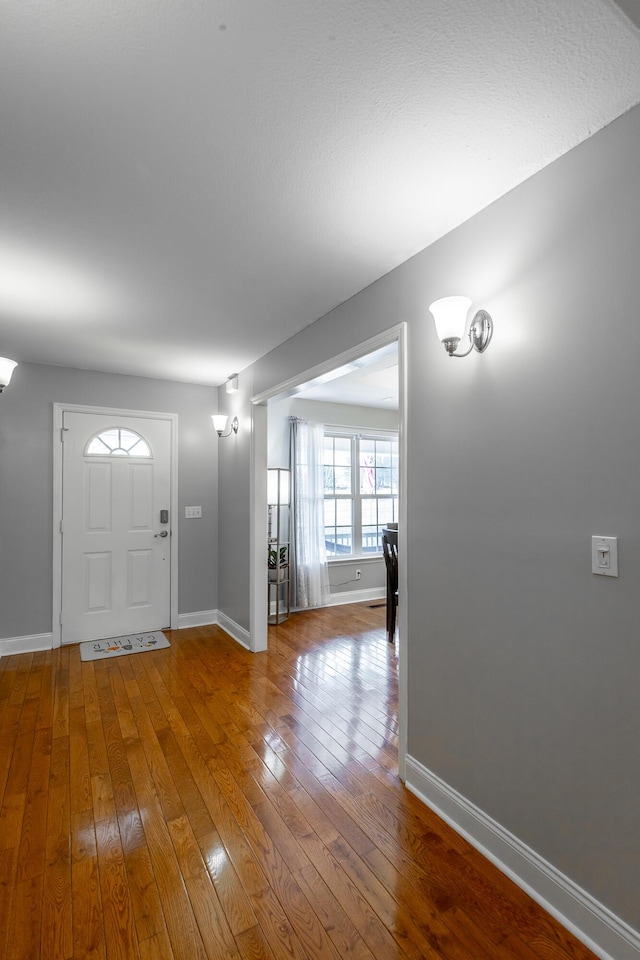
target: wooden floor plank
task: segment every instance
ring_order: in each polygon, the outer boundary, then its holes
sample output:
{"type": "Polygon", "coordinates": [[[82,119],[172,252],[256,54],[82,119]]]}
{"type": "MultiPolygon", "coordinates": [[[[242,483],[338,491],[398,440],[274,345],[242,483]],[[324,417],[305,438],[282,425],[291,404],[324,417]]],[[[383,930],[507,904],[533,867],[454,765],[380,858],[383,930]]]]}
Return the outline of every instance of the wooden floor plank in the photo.
{"type": "Polygon", "coordinates": [[[40,956],[40,943],[42,916],[41,911],[43,877],[42,874],[27,878],[18,883],[11,913],[7,920],[8,933],[6,951],[6,960],[25,960],[32,957],[36,958],[40,956]]]}
{"type": "MultiPolygon", "coordinates": [[[[8,941],[10,930],[9,918],[13,916],[13,903],[16,896],[18,885],[16,881],[18,854],[18,847],[14,840],[12,846],[4,847],[0,844],[0,916],[4,921],[0,926],[0,960],[4,960],[8,946],[8,941]]],[[[5,842],[8,842],[8,834],[0,834],[0,838],[4,837],[5,842]]],[[[22,800],[22,808],[24,805],[24,794],[22,800]]]]}
{"type": "Polygon", "coordinates": [[[243,960],[274,960],[274,955],[269,946],[268,942],[259,925],[256,924],[237,936],[237,942],[240,953],[243,960]]]}
{"type": "Polygon", "coordinates": [[[72,863],[72,915],[74,959],[82,957],[92,960],[106,960],[106,946],[103,919],[102,900],[97,855],[76,860],[72,863]]]}
{"type": "Polygon", "coordinates": [[[398,710],[396,645],[385,641],[384,607],[352,605],[296,614],[269,632],[269,652],[252,655],[215,626],[168,632],[171,647],[130,657],[82,662],[77,647],[0,659],[0,960],[378,960],[595,960],[589,951],[404,788],[397,775],[398,710]]]}
{"type": "Polygon", "coordinates": [[[168,825],[162,813],[162,807],[156,794],[143,747],[139,741],[130,741],[127,745],[130,767],[136,780],[138,797],[145,835],[161,900],[165,923],[172,950],[177,960],[206,960],[206,954],[171,841],[168,825]]]}
{"type": "Polygon", "coordinates": [[[37,730],[34,736],[24,812],[22,824],[18,862],[18,881],[43,875],[46,841],[46,830],[51,742],[51,729],[37,730]]]}
{"type": "Polygon", "coordinates": [[[71,838],[69,742],[68,736],[60,736],[53,740],[51,758],[46,829],[46,858],[44,874],[42,920],[41,953],[43,960],[70,960],[73,956],[71,850],[71,838]]]}
{"type": "Polygon", "coordinates": [[[152,937],[140,942],[140,960],[175,960],[175,954],[174,954],[166,931],[162,931],[152,937]]]}
{"type": "Polygon", "coordinates": [[[146,843],[125,854],[125,864],[139,942],[150,939],[166,930],[163,912],[152,863],[146,843]]]}
{"type": "Polygon", "coordinates": [[[96,837],[104,929],[108,960],[137,960],[139,953],[132,900],[130,894],[117,820],[113,817],[96,823],[96,837]]]}
{"type": "Polygon", "coordinates": [[[73,814],[90,810],[92,806],[91,773],[87,732],[84,705],[71,708],[70,713],[69,735],[70,747],[70,778],[74,788],[71,792],[71,810],[73,814]]]}

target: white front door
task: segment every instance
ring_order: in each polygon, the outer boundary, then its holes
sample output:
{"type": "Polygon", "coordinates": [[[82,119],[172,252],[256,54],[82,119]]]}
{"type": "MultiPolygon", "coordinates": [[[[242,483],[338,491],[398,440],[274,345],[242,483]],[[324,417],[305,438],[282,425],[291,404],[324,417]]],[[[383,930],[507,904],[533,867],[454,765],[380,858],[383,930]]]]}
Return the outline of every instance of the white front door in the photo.
{"type": "Polygon", "coordinates": [[[170,536],[171,472],[171,421],[140,417],[63,411],[62,546],[62,643],[71,643],[163,629],[170,625],[171,564],[170,536]]]}

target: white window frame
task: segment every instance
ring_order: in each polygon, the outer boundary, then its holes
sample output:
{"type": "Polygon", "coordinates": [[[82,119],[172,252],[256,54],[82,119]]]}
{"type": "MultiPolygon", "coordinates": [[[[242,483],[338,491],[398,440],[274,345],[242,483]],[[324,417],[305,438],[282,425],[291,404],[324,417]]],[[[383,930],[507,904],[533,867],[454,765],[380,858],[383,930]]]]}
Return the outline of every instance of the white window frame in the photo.
{"type": "MultiPolygon", "coordinates": [[[[371,552],[362,552],[362,501],[371,497],[360,493],[359,472],[359,441],[368,439],[390,441],[397,443],[397,453],[399,457],[399,436],[397,431],[384,430],[377,428],[353,428],[335,425],[324,424],[324,436],[345,438],[351,440],[351,495],[339,494],[327,495],[325,499],[349,499],[352,503],[353,552],[342,555],[327,555],[327,562],[331,564],[359,560],[357,561],[377,560],[382,557],[382,550],[371,552]]],[[[399,513],[399,488],[391,497],[398,501],[396,513],[399,513]]],[[[381,498],[389,496],[380,494],[381,498]]]]}

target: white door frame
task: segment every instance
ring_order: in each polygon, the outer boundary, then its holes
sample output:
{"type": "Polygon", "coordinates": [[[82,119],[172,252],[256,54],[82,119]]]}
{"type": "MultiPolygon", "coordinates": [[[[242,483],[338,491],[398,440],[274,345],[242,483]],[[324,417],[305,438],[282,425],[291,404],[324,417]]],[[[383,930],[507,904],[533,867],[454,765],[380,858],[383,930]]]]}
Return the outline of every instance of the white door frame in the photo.
{"type": "Polygon", "coordinates": [[[250,649],[255,652],[267,650],[267,613],[264,584],[265,578],[264,550],[267,534],[267,400],[291,391],[358,359],[373,351],[396,341],[398,345],[399,415],[399,595],[403,599],[398,608],[399,620],[399,677],[399,719],[398,762],[400,779],[406,780],[408,671],[407,666],[407,578],[407,386],[406,363],[406,323],[402,322],[341,354],[290,379],[275,385],[252,397],[251,464],[250,563],[250,649]]]}
{"type": "Polygon", "coordinates": [[[179,525],[178,508],[177,434],[178,418],[177,414],[63,403],[53,403],[53,581],[52,648],[60,647],[62,634],[62,504],[63,482],[63,450],[62,445],[63,413],[70,412],[104,415],[119,418],[133,417],[169,421],[171,426],[170,455],[170,470],[171,492],[170,504],[171,528],[170,561],[170,629],[178,629],[178,529],[179,525]]]}

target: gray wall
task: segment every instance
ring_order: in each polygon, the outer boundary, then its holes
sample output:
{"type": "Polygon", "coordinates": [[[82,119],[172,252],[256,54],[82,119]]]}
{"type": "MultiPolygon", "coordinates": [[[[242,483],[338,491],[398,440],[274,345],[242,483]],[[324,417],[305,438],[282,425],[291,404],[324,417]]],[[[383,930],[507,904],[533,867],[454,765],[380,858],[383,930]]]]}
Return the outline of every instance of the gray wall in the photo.
{"type": "Polygon", "coordinates": [[[0,639],[51,632],[52,602],[53,507],[52,488],[53,466],[53,402],[59,402],[177,413],[179,437],[179,612],[188,613],[217,608],[217,484],[217,439],[209,417],[217,402],[214,388],[32,364],[22,364],[16,369],[11,383],[0,399],[0,639]],[[184,520],[184,505],[202,505],[203,520],[184,520]]]}
{"type": "Polygon", "coordinates": [[[268,466],[289,468],[289,416],[295,416],[315,422],[331,425],[398,431],[398,411],[340,403],[331,403],[291,397],[272,401],[268,404],[268,466]]]}
{"type": "MultiPolygon", "coordinates": [[[[640,798],[640,651],[638,601],[640,574],[639,444],[640,251],[640,109],[635,109],[435,244],[269,354],[242,375],[248,386],[241,403],[249,416],[248,398],[404,320],[408,329],[408,598],[409,752],[634,927],[640,929],[638,817],[640,798]],[[486,355],[451,361],[437,342],[427,304],[450,293],[464,293],[495,316],[495,337],[486,355]],[[595,578],[590,571],[591,534],[620,537],[620,578],[595,578]]],[[[221,515],[231,510],[240,525],[236,544],[248,544],[247,485],[249,446],[221,454],[221,515]]],[[[237,549],[220,579],[222,606],[227,603],[226,583],[248,583],[249,549],[237,549]]],[[[249,592],[246,588],[235,617],[248,619],[249,592]]]]}

